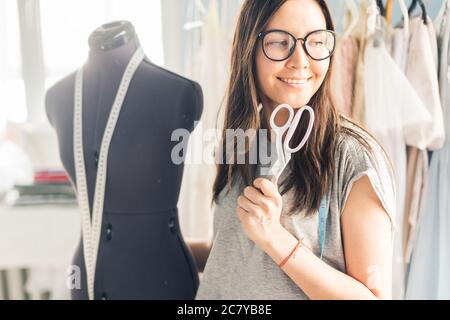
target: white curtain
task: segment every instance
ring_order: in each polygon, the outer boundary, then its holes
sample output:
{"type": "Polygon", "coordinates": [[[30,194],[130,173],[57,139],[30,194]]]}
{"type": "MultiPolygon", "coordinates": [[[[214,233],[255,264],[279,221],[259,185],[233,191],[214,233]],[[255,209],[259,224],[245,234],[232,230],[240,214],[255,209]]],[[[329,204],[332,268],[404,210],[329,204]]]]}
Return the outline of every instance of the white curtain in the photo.
{"type": "Polygon", "coordinates": [[[235,20],[237,16],[239,6],[241,1],[226,1],[212,0],[208,2],[203,1],[204,11],[195,0],[191,0],[186,7],[186,21],[193,25],[201,25],[200,27],[189,29],[188,24],[183,32],[186,61],[184,65],[184,75],[200,84],[202,88],[204,97],[204,105],[202,117],[190,138],[179,202],[179,209],[182,228],[185,236],[206,239],[210,239],[212,235],[212,229],[213,209],[211,205],[213,183],[216,172],[216,166],[214,160],[214,151],[220,139],[220,131],[223,125],[223,101],[228,79],[228,69],[230,57],[230,50],[235,20]]]}

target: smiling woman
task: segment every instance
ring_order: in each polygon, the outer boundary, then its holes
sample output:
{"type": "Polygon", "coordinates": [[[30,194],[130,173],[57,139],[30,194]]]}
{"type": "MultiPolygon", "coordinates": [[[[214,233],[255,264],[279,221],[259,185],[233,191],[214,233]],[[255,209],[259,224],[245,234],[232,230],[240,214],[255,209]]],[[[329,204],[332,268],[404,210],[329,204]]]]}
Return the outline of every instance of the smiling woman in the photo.
{"type": "Polygon", "coordinates": [[[326,30],[327,26],[324,15],[315,7],[299,6],[293,1],[288,1],[281,9],[276,12],[263,31],[264,37],[260,37],[261,46],[257,49],[256,59],[258,82],[263,93],[261,98],[263,105],[272,111],[275,106],[282,103],[287,103],[293,106],[302,106],[308,103],[311,98],[321,85],[329,68],[330,62],[329,58],[333,52],[335,43],[333,30],[326,30]],[[304,24],[293,24],[294,21],[308,21],[304,24]],[[280,43],[286,46],[280,48],[280,43]],[[301,41],[302,46],[297,45],[301,41]]]}
{"type": "MultiPolygon", "coordinates": [[[[386,299],[391,297],[391,263],[395,200],[395,190],[392,171],[386,154],[373,137],[366,131],[337,113],[329,80],[333,68],[334,26],[325,0],[246,0],[243,4],[234,36],[229,84],[226,100],[224,129],[267,129],[270,116],[279,104],[288,104],[297,110],[308,104],[314,111],[314,128],[304,148],[295,154],[280,178],[280,185],[256,176],[259,165],[226,163],[219,165],[214,188],[214,199],[217,204],[214,215],[214,240],[196,299],[386,299]]],[[[250,149],[238,150],[234,141],[227,141],[225,131],[223,137],[223,149],[248,154],[250,149]]],[[[297,145],[307,129],[307,121],[301,121],[300,128],[294,135],[292,145],[297,145]]],[[[286,122],[287,113],[278,120],[286,122]]]]}

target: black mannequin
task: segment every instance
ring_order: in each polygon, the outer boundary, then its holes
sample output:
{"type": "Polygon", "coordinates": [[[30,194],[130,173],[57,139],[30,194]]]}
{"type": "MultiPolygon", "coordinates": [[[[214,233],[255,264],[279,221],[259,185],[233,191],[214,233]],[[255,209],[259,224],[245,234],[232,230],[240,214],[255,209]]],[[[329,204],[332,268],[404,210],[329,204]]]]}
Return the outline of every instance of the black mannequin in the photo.
{"type": "MultiPolygon", "coordinates": [[[[110,145],[101,234],[96,267],[94,293],[94,299],[194,299],[199,280],[195,262],[181,235],[178,219],[177,204],[184,165],[175,165],[171,159],[171,152],[177,141],[171,142],[171,134],[175,129],[184,128],[192,132],[195,123],[201,116],[203,105],[202,90],[197,83],[161,68],[145,58],[138,68],[130,84],[110,145]]],[[[88,60],[83,69],[83,144],[89,201],[92,213],[93,194],[96,176],[98,154],[107,119],[122,76],[130,59],[140,45],[132,24],[123,20],[103,25],[92,33],[89,39],[90,52],[88,60]]],[[[46,94],[46,110],[48,118],[57,133],[61,160],[72,181],[76,187],[73,145],[74,72],[51,87],[46,94]]],[[[88,299],[83,251],[83,242],[79,243],[73,264],[81,268],[81,289],[72,289],[72,299],[88,299]]]]}

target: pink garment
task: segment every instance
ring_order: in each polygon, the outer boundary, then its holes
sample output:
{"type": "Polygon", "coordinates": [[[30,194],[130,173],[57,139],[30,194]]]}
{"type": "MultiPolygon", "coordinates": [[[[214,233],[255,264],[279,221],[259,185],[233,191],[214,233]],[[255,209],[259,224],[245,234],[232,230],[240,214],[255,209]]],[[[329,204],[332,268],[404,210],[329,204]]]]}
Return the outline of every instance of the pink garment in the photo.
{"type": "Polygon", "coordinates": [[[332,83],[335,101],[340,112],[345,116],[350,117],[353,97],[353,85],[355,78],[355,73],[357,62],[357,54],[358,56],[357,44],[354,38],[350,36],[349,37],[340,39],[336,48],[334,55],[334,62],[335,60],[334,70],[332,76],[332,83]]]}
{"type": "Polygon", "coordinates": [[[367,1],[361,1],[360,6],[359,21],[355,28],[352,32],[352,36],[355,41],[357,55],[356,64],[356,68],[354,76],[353,91],[353,97],[351,107],[351,118],[360,125],[365,126],[365,58],[364,60],[367,38],[368,34],[367,25],[369,2],[367,1]]]}
{"type": "Polygon", "coordinates": [[[427,107],[433,119],[432,123],[428,128],[427,141],[422,146],[421,150],[414,148],[408,150],[407,170],[408,174],[407,185],[408,190],[405,199],[405,214],[404,237],[405,263],[409,263],[417,230],[416,227],[420,218],[420,204],[421,204],[428,173],[428,155],[426,149],[435,150],[442,147],[445,137],[442,109],[439,92],[437,72],[437,43],[436,34],[431,20],[425,25],[420,17],[416,17],[410,21],[410,29],[412,33],[410,39],[406,69],[406,73],[407,77],[422,100],[427,107]]]}
{"type": "Polygon", "coordinates": [[[405,220],[403,236],[404,248],[404,259],[406,264],[410,263],[413,246],[416,237],[417,227],[420,215],[420,209],[426,184],[428,171],[428,152],[425,150],[421,150],[415,147],[408,147],[407,152],[407,188],[405,196],[405,205],[404,209],[405,215],[405,220]]]}
{"type": "MultiPolygon", "coordinates": [[[[423,144],[416,146],[422,149],[436,150],[442,148],[445,138],[445,133],[442,109],[440,98],[437,70],[437,43],[436,34],[431,20],[429,18],[427,25],[424,24],[421,16],[411,19],[410,24],[410,39],[405,71],[405,74],[418,95],[427,108],[433,120],[426,128],[426,139],[423,144]]],[[[407,141],[407,145],[416,145],[416,141],[407,141]]]]}

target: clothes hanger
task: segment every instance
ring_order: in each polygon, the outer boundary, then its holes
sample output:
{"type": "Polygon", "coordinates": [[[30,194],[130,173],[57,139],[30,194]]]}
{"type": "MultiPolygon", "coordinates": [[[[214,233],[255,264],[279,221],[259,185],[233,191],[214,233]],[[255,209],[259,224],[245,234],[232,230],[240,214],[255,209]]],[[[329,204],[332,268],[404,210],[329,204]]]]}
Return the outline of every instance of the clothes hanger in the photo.
{"type": "Polygon", "coordinates": [[[386,29],[386,24],[385,19],[383,19],[382,11],[384,11],[384,9],[382,1],[372,0],[371,5],[367,8],[368,18],[367,24],[368,22],[367,36],[373,36],[373,47],[379,47],[384,40],[385,33],[386,29]]]}
{"type": "Polygon", "coordinates": [[[418,0],[413,0],[413,2],[412,0],[408,10],[408,11],[410,15],[416,7],[418,2],[418,0]]]}
{"type": "Polygon", "coordinates": [[[444,0],[441,7],[440,11],[444,11],[446,9],[450,9],[450,0],[444,0]]]}
{"type": "Polygon", "coordinates": [[[381,15],[384,16],[385,16],[385,8],[383,4],[383,1],[381,0],[376,0],[376,3],[379,9],[381,15]]]}
{"type": "MultiPolygon", "coordinates": [[[[198,11],[202,17],[206,15],[207,14],[207,10],[205,6],[204,5],[202,0],[194,0],[193,4],[195,8],[190,8],[190,11],[194,11],[194,9],[198,11]]],[[[192,21],[184,23],[183,29],[187,31],[201,27],[203,27],[204,24],[202,20],[195,20],[197,21],[192,21]]]]}
{"type": "Polygon", "coordinates": [[[359,20],[359,11],[357,6],[354,0],[346,0],[345,2],[347,6],[350,11],[351,16],[352,20],[349,26],[345,32],[344,33],[343,37],[344,39],[348,37],[356,26],[359,20]]]}
{"type": "Polygon", "coordinates": [[[199,12],[203,15],[207,14],[207,10],[202,0],[195,0],[195,5],[197,9],[198,11],[199,9],[199,12]]]}
{"type": "Polygon", "coordinates": [[[444,16],[448,14],[448,10],[450,10],[450,0],[444,0],[442,3],[441,7],[435,19],[435,22],[434,22],[436,29],[436,33],[439,34],[442,32],[442,25],[444,17],[444,16]]]}
{"type": "Polygon", "coordinates": [[[427,13],[426,8],[422,0],[413,0],[408,10],[409,15],[411,15],[411,14],[417,6],[419,4],[420,7],[422,12],[422,19],[425,25],[427,25],[428,21],[427,17],[427,13]]]}
{"type": "Polygon", "coordinates": [[[404,24],[404,30],[406,35],[409,35],[409,15],[408,8],[404,0],[399,0],[399,5],[403,16],[404,24]]]}
{"type": "Polygon", "coordinates": [[[419,3],[422,10],[422,18],[425,25],[429,24],[428,23],[428,18],[427,11],[425,5],[422,0],[418,0],[419,3]]]}
{"type": "MultiPolygon", "coordinates": [[[[383,9],[383,5],[382,1],[377,1],[377,4],[379,8],[381,7],[380,12],[383,12],[382,10],[384,10],[384,15],[385,15],[388,27],[391,23],[392,18],[393,2],[392,0],[387,0],[385,9],[384,7],[383,9]]],[[[404,20],[404,29],[406,34],[409,34],[409,16],[408,9],[404,0],[398,0],[399,4],[404,20]]]]}
{"type": "Polygon", "coordinates": [[[444,0],[442,4],[440,9],[436,18],[436,21],[441,21],[441,20],[443,17],[445,12],[450,9],[450,0],[444,0]]]}

